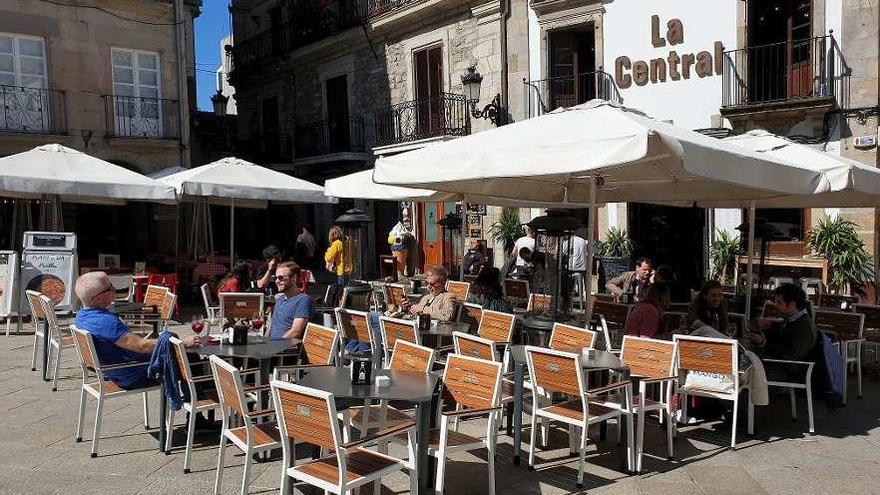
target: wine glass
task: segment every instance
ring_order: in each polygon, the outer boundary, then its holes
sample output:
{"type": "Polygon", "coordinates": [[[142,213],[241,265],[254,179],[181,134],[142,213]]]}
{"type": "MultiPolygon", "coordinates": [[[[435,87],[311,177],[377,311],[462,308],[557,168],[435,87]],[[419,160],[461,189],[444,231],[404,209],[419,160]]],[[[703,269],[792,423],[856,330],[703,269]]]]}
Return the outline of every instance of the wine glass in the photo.
{"type": "Polygon", "coordinates": [[[251,323],[253,327],[256,331],[261,332],[262,327],[265,321],[263,316],[260,312],[256,312],[253,316],[251,323]]]}
{"type": "Polygon", "coordinates": [[[199,314],[200,315],[194,315],[191,320],[191,328],[194,333],[198,335],[203,331],[205,327],[204,316],[199,314]]]}

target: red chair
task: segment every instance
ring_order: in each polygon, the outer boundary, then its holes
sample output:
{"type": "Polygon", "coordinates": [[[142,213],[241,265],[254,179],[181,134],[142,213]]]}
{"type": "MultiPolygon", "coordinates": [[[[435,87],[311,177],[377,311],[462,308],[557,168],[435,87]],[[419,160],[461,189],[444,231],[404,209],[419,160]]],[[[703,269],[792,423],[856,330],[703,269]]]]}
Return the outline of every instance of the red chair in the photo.
{"type": "MultiPolygon", "coordinates": [[[[148,274],[147,285],[156,285],[168,288],[172,293],[177,294],[178,280],[178,274],[148,274]]],[[[179,301],[175,301],[175,316],[179,316],[180,309],[179,306],[179,301]]]]}

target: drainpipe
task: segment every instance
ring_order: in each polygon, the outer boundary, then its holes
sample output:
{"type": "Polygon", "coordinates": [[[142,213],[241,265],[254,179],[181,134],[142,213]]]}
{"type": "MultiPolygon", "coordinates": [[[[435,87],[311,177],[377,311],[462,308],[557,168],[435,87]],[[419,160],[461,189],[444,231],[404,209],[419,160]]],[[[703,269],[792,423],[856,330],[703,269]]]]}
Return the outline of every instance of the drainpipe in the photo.
{"type": "Polygon", "coordinates": [[[179,110],[178,114],[179,120],[179,141],[180,167],[189,168],[190,164],[189,155],[187,152],[189,148],[189,141],[188,116],[189,112],[188,91],[186,81],[186,64],[185,55],[182,49],[183,42],[182,39],[185,35],[185,28],[183,18],[183,10],[182,0],[175,0],[174,5],[175,52],[177,65],[178,99],[179,110]]]}
{"type": "MultiPolygon", "coordinates": [[[[510,15],[510,0],[500,0],[500,21],[501,63],[501,106],[503,110],[509,113],[509,92],[508,69],[508,42],[507,38],[508,28],[508,22],[510,15]]],[[[505,123],[509,118],[505,114],[504,119],[505,123]]]]}

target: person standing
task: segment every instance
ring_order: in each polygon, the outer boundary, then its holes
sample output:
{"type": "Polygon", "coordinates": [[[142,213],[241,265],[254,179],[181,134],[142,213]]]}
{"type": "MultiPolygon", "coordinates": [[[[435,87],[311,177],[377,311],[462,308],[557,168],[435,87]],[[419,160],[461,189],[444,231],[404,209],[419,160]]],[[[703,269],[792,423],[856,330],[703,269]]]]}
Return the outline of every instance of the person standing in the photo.
{"type": "Polygon", "coordinates": [[[635,264],[635,270],[625,272],[606,283],[606,290],[615,296],[618,300],[623,296],[630,299],[630,302],[640,302],[645,299],[650,282],[652,273],[652,263],[650,259],[646,258],[638,258],[635,264]]]}
{"type": "Polygon", "coordinates": [[[348,282],[348,275],[351,271],[350,266],[350,261],[346,258],[343,232],[339,226],[335,225],[329,229],[328,238],[330,244],[325,253],[324,257],[326,270],[337,276],[331,290],[331,294],[329,303],[335,306],[342,294],[344,288],[348,282]]]}
{"type": "Polygon", "coordinates": [[[584,274],[587,269],[587,257],[588,259],[587,241],[583,238],[573,233],[568,244],[568,268],[571,273],[579,273],[584,274]]]}

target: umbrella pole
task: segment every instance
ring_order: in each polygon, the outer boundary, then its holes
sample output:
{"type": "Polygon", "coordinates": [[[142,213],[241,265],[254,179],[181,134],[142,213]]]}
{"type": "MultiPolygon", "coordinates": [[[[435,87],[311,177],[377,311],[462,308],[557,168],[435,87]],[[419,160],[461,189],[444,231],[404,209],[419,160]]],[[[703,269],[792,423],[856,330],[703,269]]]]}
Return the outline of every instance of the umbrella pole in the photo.
{"type": "Polygon", "coordinates": [[[235,202],[234,198],[231,199],[230,222],[230,270],[232,270],[234,263],[234,250],[235,228],[235,202]]]}
{"type": "MultiPolygon", "coordinates": [[[[459,266],[459,280],[464,282],[464,256],[467,251],[466,245],[467,241],[466,221],[467,213],[467,196],[462,196],[461,233],[461,244],[458,255],[460,259],[459,266]]],[[[455,254],[453,254],[452,260],[454,264],[455,254]]]]}
{"type": "Polygon", "coordinates": [[[595,252],[594,253],[596,243],[595,234],[597,216],[596,205],[596,177],[592,177],[590,181],[589,201],[588,222],[588,251],[587,268],[585,276],[585,291],[587,294],[586,311],[587,326],[592,319],[592,300],[590,296],[592,288],[593,268],[595,252]]]}
{"type": "Polygon", "coordinates": [[[749,207],[749,218],[748,223],[749,227],[748,240],[748,251],[747,282],[745,308],[745,312],[747,323],[751,320],[752,296],[752,291],[754,279],[754,255],[755,233],[755,202],[751,200],[749,207]]]}

